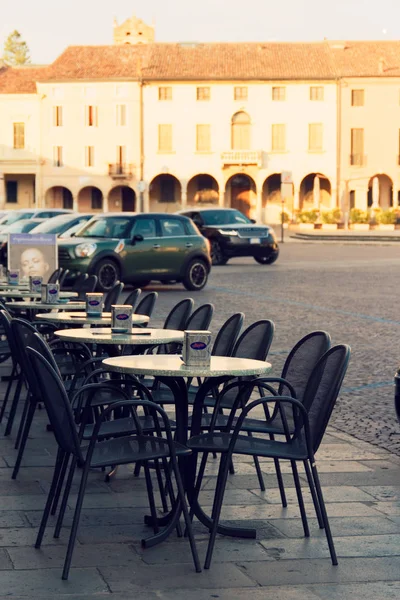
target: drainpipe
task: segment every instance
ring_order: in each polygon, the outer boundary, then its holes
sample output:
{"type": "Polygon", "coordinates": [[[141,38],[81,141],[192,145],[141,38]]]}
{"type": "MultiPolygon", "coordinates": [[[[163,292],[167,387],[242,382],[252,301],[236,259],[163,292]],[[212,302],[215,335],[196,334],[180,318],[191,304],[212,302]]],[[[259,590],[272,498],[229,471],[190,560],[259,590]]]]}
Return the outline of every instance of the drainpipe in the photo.
{"type": "Polygon", "coordinates": [[[139,206],[140,212],[144,212],[144,188],[143,190],[144,182],[144,121],[143,92],[143,81],[142,74],[141,61],[139,58],[138,64],[139,78],[138,82],[139,84],[139,124],[140,146],[140,170],[139,174],[140,178],[139,189],[139,206]]]}
{"type": "Polygon", "coordinates": [[[336,206],[340,208],[340,198],[341,176],[341,165],[342,151],[341,147],[342,143],[342,134],[341,130],[342,122],[342,88],[341,81],[339,78],[337,81],[337,146],[336,159],[337,163],[336,172],[336,206]]]}

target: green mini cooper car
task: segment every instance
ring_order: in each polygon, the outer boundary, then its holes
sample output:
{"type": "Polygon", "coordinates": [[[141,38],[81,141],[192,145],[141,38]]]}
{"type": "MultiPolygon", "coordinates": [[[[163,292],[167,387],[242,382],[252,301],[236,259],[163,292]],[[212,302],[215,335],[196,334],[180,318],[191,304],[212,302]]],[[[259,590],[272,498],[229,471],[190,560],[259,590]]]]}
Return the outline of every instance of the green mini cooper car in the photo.
{"type": "Polygon", "coordinates": [[[98,278],[98,290],[109,291],[118,280],[128,284],[136,284],[142,288],[153,280],[165,283],[182,282],[186,289],[194,291],[200,290],[206,285],[211,265],[209,241],[202,236],[194,223],[188,217],[154,213],[141,214],[125,213],[102,214],[95,216],[68,240],[59,240],[58,247],[59,266],[70,271],[67,281],[71,281],[81,273],[95,274],[98,278]]]}

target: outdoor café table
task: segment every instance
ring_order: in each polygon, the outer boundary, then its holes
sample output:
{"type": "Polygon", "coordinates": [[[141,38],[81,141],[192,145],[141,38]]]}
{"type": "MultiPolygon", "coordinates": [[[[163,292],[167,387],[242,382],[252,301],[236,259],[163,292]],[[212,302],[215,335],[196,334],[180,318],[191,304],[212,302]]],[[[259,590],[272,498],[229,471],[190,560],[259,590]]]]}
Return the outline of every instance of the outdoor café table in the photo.
{"type": "Polygon", "coordinates": [[[183,331],[162,329],[150,329],[132,328],[131,333],[113,333],[110,328],[105,328],[89,329],[68,329],[55,331],[55,335],[64,341],[89,344],[114,345],[138,345],[150,347],[155,345],[166,344],[173,342],[182,342],[184,337],[183,331]]]}
{"type": "MultiPolygon", "coordinates": [[[[209,366],[202,367],[185,365],[180,355],[153,355],[149,354],[114,357],[105,359],[102,364],[109,370],[124,374],[145,375],[155,376],[162,383],[166,384],[173,391],[175,402],[176,440],[186,446],[188,438],[188,398],[185,378],[206,378],[206,382],[201,385],[195,399],[192,421],[192,435],[200,432],[201,416],[202,411],[196,410],[196,405],[201,407],[204,397],[211,388],[219,385],[231,378],[265,375],[272,368],[270,363],[256,360],[231,357],[224,357],[212,356],[209,366]]],[[[197,501],[192,503],[196,474],[197,456],[194,452],[190,457],[180,461],[180,465],[183,470],[183,479],[189,502],[196,517],[209,529],[213,525],[210,517],[204,513],[197,501]]],[[[174,530],[180,515],[180,506],[178,502],[167,516],[159,518],[159,525],[167,525],[162,531],[145,540],[145,546],[150,547],[164,540],[174,530]]],[[[256,538],[256,533],[255,529],[232,527],[218,525],[218,533],[238,537],[256,538]]],[[[151,519],[146,516],[146,523],[151,524],[151,519]]]]}
{"type": "MultiPolygon", "coordinates": [[[[41,293],[33,292],[26,290],[12,290],[2,291],[0,288],[0,295],[7,298],[24,299],[24,298],[29,299],[29,298],[36,299],[41,299],[41,293]]],[[[77,292],[59,292],[59,297],[63,299],[67,299],[74,298],[78,296],[77,292]]]]}
{"type": "Polygon", "coordinates": [[[11,284],[10,284],[6,282],[0,282],[0,291],[5,290],[24,290],[28,291],[29,289],[29,284],[28,282],[24,282],[17,284],[19,285],[11,284]]]}
{"type": "MultiPolygon", "coordinates": [[[[93,325],[111,325],[111,312],[103,312],[101,317],[89,317],[85,312],[81,312],[74,312],[70,313],[68,312],[52,313],[38,314],[37,318],[44,321],[69,325],[71,326],[88,324],[93,325]]],[[[132,314],[132,323],[135,325],[139,325],[147,323],[149,321],[149,317],[144,315],[140,315],[132,314]]],[[[66,305],[68,309],[70,307],[66,305]]]]}
{"type": "Polygon", "coordinates": [[[6,306],[15,310],[32,310],[36,311],[41,310],[81,310],[85,308],[86,304],[85,302],[73,302],[75,301],[64,303],[66,302],[54,303],[46,303],[39,301],[35,301],[30,302],[26,301],[6,302],[6,306]]]}

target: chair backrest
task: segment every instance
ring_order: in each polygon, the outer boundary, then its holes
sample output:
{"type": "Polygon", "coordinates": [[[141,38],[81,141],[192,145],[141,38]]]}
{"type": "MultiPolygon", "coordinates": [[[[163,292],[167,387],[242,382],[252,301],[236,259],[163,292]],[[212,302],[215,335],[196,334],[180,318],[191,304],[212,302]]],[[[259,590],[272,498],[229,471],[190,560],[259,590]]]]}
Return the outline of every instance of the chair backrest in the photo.
{"type": "Polygon", "coordinates": [[[11,329],[11,324],[12,318],[8,311],[2,309],[0,312],[0,330],[2,334],[6,337],[8,347],[12,357],[13,361],[17,361],[18,357],[17,350],[13,333],[11,329]]]}
{"type": "Polygon", "coordinates": [[[245,315],[242,313],[235,313],[223,324],[219,331],[213,344],[212,353],[213,356],[223,356],[227,357],[231,356],[234,347],[244,322],[245,315]]]}
{"type": "Polygon", "coordinates": [[[141,294],[141,289],[137,288],[128,295],[124,302],[124,305],[128,306],[132,306],[133,310],[134,309],[139,298],[141,294]]]}
{"type": "MultiPolygon", "coordinates": [[[[303,337],[293,348],[286,359],[282,372],[282,378],[286,380],[293,386],[298,400],[302,401],[307,384],[313,370],[318,361],[329,349],[331,345],[331,340],[329,334],[323,331],[315,331],[303,337]]],[[[280,395],[288,394],[288,390],[281,384],[278,391],[280,395]]]]}
{"type": "Polygon", "coordinates": [[[303,403],[308,413],[308,417],[313,450],[316,452],[320,444],[329,421],[331,414],[340,391],[341,386],[348,367],[351,351],[349,346],[345,345],[338,345],[329,349],[320,359],[315,366],[306,387],[303,399],[303,403]]]}
{"type": "Polygon", "coordinates": [[[31,373],[25,372],[26,366],[29,371],[29,365],[27,365],[27,359],[26,348],[29,346],[33,348],[43,355],[57,372],[59,372],[58,367],[51,349],[50,347],[44,339],[36,330],[34,326],[26,320],[19,318],[14,318],[11,322],[11,329],[16,343],[18,347],[18,358],[21,367],[28,381],[28,384],[33,392],[36,386],[35,379],[35,373],[31,373]]]}
{"type": "Polygon", "coordinates": [[[211,323],[214,311],[214,307],[211,303],[207,303],[197,308],[192,314],[187,321],[185,329],[190,330],[194,330],[201,331],[208,330],[211,323]]]}
{"type": "Polygon", "coordinates": [[[150,292],[143,298],[141,300],[133,313],[140,315],[147,315],[149,318],[152,315],[158,295],[158,292],[150,292]]]}
{"type": "Polygon", "coordinates": [[[63,269],[61,274],[60,275],[59,280],[60,290],[62,290],[64,283],[66,278],[69,273],[69,270],[67,269],[63,269]]]}
{"type": "Polygon", "coordinates": [[[82,285],[84,281],[88,278],[88,274],[86,273],[81,273],[76,279],[73,284],[72,289],[72,291],[77,292],[79,292],[82,285]]]}
{"type": "Polygon", "coordinates": [[[89,275],[82,283],[79,290],[75,290],[78,292],[78,300],[83,301],[87,300],[86,299],[86,293],[90,293],[95,291],[97,284],[98,278],[94,275],[89,275]]]}
{"type": "Polygon", "coordinates": [[[48,283],[56,283],[62,270],[61,268],[58,268],[49,276],[48,283]]]}
{"type": "Polygon", "coordinates": [[[59,445],[64,452],[69,453],[81,460],[83,459],[80,449],[80,446],[73,415],[70,403],[60,376],[47,360],[35,349],[28,347],[27,352],[28,359],[31,363],[32,369],[36,374],[41,396],[46,407],[47,412],[54,434],[59,445]]]}
{"type": "Polygon", "coordinates": [[[111,312],[111,306],[119,303],[120,296],[122,292],[124,287],[124,283],[117,282],[109,292],[107,293],[104,304],[104,312],[111,312]]]}
{"type": "Polygon", "coordinates": [[[192,311],[194,303],[193,299],[189,298],[186,298],[174,306],[166,318],[164,324],[164,329],[181,330],[186,329],[186,324],[192,311]]]}
{"type": "Polygon", "coordinates": [[[265,361],[269,351],[273,338],[275,325],[271,320],[260,320],[249,326],[241,335],[235,345],[232,355],[234,357],[252,359],[265,361]]]}

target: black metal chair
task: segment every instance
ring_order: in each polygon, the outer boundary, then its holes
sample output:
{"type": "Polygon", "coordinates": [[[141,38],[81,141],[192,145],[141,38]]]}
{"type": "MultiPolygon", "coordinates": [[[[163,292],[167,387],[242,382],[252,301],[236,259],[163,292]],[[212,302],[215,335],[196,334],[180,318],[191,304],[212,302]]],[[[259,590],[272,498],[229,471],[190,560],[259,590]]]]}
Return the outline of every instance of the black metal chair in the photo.
{"type": "Polygon", "coordinates": [[[203,331],[209,329],[212,319],[214,311],[214,307],[211,303],[206,303],[197,308],[191,315],[187,321],[185,328],[187,330],[199,330],[203,331]]]}
{"type": "Polygon", "coordinates": [[[49,276],[48,283],[57,283],[60,275],[62,271],[62,269],[61,267],[57,269],[49,276]]]}
{"type": "Polygon", "coordinates": [[[104,312],[111,312],[111,306],[114,305],[119,304],[120,300],[120,296],[124,288],[124,283],[117,282],[113,287],[106,295],[104,303],[104,312]]]}
{"type": "Polygon", "coordinates": [[[61,275],[60,273],[59,280],[60,290],[63,290],[64,284],[65,281],[70,271],[67,269],[63,269],[61,275]]]}
{"type": "Polygon", "coordinates": [[[72,291],[75,292],[79,293],[81,287],[84,281],[88,278],[88,274],[86,273],[82,273],[78,275],[78,276],[75,280],[72,287],[72,291]]]}
{"type": "MultiPolygon", "coordinates": [[[[214,418],[218,417],[224,395],[236,391],[236,397],[231,409],[228,421],[224,429],[216,433],[212,422],[209,433],[197,433],[201,427],[202,409],[200,405],[196,407],[197,414],[193,418],[193,435],[187,444],[193,451],[205,453],[215,452],[221,454],[221,458],[212,513],[213,523],[205,563],[205,569],[210,566],[223,500],[230,463],[234,454],[288,460],[293,463],[308,461],[318,504],[329,547],[333,566],[337,564],[337,559],[316,466],[315,455],[320,445],[341,387],[350,360],[350,348],[345,345],[338,345],[327,351],[316,364],[305,389],[302,402],[290,396],[279,396],[269,384],[257,379],[249,382],[237,382],[228,386],[218,397],[214,407],[214,418]],[[253,410],[271,404],[278,405],[278,410],[286,404],[286,408],[280,412],[284,426],[286,442],[244,435],[243,424],[253,410]],[[271,394],[249,402],[250,396],[257,390],[263,390],[271,394]],[[285,418],[288,413],[291,408],[293,428],[292,434],[285,418]]],[[[309,538],[309,530],[301,488],[300,479],[295,477],[296,490],[305,536],[309,538]]],[[[203,473],[199,472],[196,484],[196,495],[200,490],[203,473]]]]}
{"type": "Polygon", "coordinates": [[[91,293],[95,291],[97,284],[97,276],[93,275],[90,275],[84,280],[82,282],[79,288],[80,289],[75,290],[78,294],[77,301],[85,301],[86,299],[86,293],[91,293]]]}
{"type": "Polygon", "coordinates": [[[128,306],[132,306],[133,310],[134,309],[136,305],[141,294],[141,290],[142,289],[138,288],[134,290],[133,290],[124,301],[124,305],[128,306]]]}
{"type": "MultiPolygon", "coordinates": [[[[140,315],[144,315],[149,317],[150,320],[158,297],[158,292],[150,292],[143,298],[141,300],[134,311],[134,314],[140,315]]],[[[147,327],[147,324],[143,325],[147,327]]]]}
{"type": "Polygon", "coordinates": [[[0,310],[0,325],[2,333],[5,337],[12,363],[12,367],[5,396],[2,405],[0,413],[0,423],[2,422],[8,405],[9,400],[12,395],[12,399],[11,407],[4,435],[8,436],[11,432],[21,393],[23,384],[23,378],[18,363],[16,346],[13,334],[11,330],[11,322],[12,318],[8,311],[9,310],[0,310]],[[13,383],[16,383],[13,395],[12,393],[13,383]]]}
{"type": "MultiPolygon", "coordinates": [[[[167,414],[151,400],[151,395],[146,388],[137,383],[146,399],[125,400],[112,404],[102,414],[94,429],[89,445],[82,448],[76,429],[71,406],[60,377],[51,365],[35,350],[28,348],[27,352],[33,368],[37,375],[38,382],[59,448],[54,474],[36,541],[35,547],[40,548],[58,483],[59,475],[65,456],[73,458],[69,473],[73,475],[78,462],[82,467],[82,474],[62,577],[65,581],[68,577],[90,468],[100,468],[122,464],[140,462],[145,468],[148,495],[154,530],[158,529],[156,513],[149,466],[149,462],[159,459],[165,461],[169,459],[177,483],[178,499],[184,516],[196,571],[201,570],[178,465],[176,458],[186,456],[191,453],[187,448],[173,441],[167,414]],[[99,439],[101,424],[117,409],[128,409],[134,422],[134,435],[130,435],[106,440],[99,439]],[[152,415],[156,429],[156,436],[145,436],[136,412],[141,408],[152,415]],[[161,425],[166,437],[162,437],[161,425]]],[[[73,480],[69,476],[67,484],[73,480]]]]}

